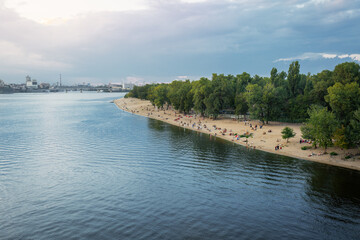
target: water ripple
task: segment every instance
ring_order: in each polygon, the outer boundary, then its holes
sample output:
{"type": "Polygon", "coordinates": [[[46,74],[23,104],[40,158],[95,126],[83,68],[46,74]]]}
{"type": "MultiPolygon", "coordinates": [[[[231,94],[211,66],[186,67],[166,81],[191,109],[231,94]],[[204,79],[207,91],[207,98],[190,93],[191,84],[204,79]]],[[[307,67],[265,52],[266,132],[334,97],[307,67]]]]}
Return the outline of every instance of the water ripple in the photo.
{"type": "Polygon", "coordinates": [[[0,239],[247,239],[356,239],[360,230],[360,174],[357,172],[246,149],[236,145],[154,120],[147,119],[118,110],[110,101],[119,96],[93,93],[85,94],[23,94],[0,97],[0,139],[0,239]]]}

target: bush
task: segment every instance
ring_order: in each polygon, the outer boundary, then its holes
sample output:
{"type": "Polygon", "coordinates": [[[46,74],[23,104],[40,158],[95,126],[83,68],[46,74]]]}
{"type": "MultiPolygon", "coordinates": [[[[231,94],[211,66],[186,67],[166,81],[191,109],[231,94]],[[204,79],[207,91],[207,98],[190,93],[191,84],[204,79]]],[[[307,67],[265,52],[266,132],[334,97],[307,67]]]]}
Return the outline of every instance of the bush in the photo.
{"type": "Polygon", "coordinates": [[[330,154],[331,156],[335,156],[339,154],[335,152],[331,152],[330,154]]]}
{"type": "Polygon", "coordinates": [[[301,149],[303,150],[307,150],[313,148],[310,146],[302,146],[301,149]]]}
{"type": "Polygon", "coordinates": [[[251,134],[245,134],[238,136],[241,138],[245,137],[246,138],[252,137],[253,135],[253,133],[249,133],[251,134]]]}

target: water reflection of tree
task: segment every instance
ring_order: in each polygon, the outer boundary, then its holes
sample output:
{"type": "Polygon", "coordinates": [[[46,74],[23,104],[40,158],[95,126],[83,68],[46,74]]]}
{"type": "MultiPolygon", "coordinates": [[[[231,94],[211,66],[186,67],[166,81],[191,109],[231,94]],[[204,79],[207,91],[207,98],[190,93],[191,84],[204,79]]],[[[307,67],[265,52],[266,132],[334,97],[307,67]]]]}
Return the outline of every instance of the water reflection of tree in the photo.
{"type": "Polygon", "coordinates": [[[163,122],[158,120],[150,119],[148,121],[148,125],[150,129],[158,130],[159,131],[163,131],[165,129],[166,125],[167,124],[163,122]]]}
{"type": "Polygon", "coordinates": [[[273,175],[278,174],[279,170],[287,180],[297,171],[292,171],[297,160],[292,158],[284,157],[259,151],[252,150],[247,148],[210,135],[205,133],[201,133],[168,124],[155,120],[151,120],[149,123],[149,128],[162,132],[166,129],[170,134],[162,137],[169,137],[169,142],[172,147],[174,152],[181,151],[191,153],[190,156],[194,156],[193,161],[200,163],[206,163],[209,167],[211,161],[213,165],[217,165],[219,169],[231,168],[233,170],[237,168],[244,168],[256,170],[258,177],[261,177],[273,180],[273,175]],[[285,175],[283,169],[287,169],[285,175]],[[183,149],[179,149],[180,146],[183,149]]]}

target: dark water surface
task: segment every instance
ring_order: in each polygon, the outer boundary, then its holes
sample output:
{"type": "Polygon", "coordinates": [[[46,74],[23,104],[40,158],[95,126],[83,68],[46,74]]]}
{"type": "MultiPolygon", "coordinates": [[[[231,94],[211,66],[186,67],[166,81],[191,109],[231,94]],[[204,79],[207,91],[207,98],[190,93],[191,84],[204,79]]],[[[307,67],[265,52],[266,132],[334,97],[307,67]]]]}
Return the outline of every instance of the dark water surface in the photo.
{"type": "Polygon", "coordinates": [[[0,239],[360,239],[360,172],[354,171],[257,151],[249,151],[240,146],[201,134],[121,111],[108,101],[118,98],[122,94],[96,93],[57,93],[53,94],[24,94],[0,95],[0,239]]]}

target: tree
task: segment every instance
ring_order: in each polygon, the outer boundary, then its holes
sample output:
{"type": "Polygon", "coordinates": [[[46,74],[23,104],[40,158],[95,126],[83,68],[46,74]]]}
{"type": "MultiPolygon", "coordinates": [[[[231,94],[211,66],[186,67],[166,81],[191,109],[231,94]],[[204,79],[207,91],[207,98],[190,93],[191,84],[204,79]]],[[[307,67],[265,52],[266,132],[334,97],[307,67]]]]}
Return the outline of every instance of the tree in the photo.
{"type": "Polygon", "coordinates": [[[311,76],[311,80],[313,87],[313,89],[309,92],[309,96],[310,100],[313,104],[325,106],[329,105],[325,102],[324,98],[328,93],[328,88],[334,84],[334,82],[332,78],[332,71],[326,70],[323,71],[315,75],[311,76]]]}
{"type": "Polygon", "coordinates": [[[294,132],[292,128],[286,127],[282,130],[281,134],[282,132],[282,138],[287,140],[288,143],[289,139],[290,138],[291,138],[295,137],[296,133],[294,132]]]}
{"type": "Polygon", "coordinates": [[[302,137],[303,138],[309,140],[311,140],[313,142],[313,146],[316,148],[317,148],[317,144],[315,140],[313,128],[310,124],[305,124],[299,129],[301,129],[302,137]]]}
{"type": "Polygon", "coordinates": [[[205,101],[206,109],[206,113],[213,116],[215,119],[219,115],[221,110],[232,108],[234,105],[235,93],[234,89],[235,91],[233,76],[230,75],[228,76],[213,74],[212,79],[210,86],[210,94],[206,97],[205,101]]]}
{"type": "Polygon", "coordinates": [[[246,103],[246,98],[245,93],[241,93],[237,95],[236,94],[235,101],[235,114],[240,115],[246,115],[248,111],[249,108],[247,102],[246,103]]]}
{"type": "Polygon", "coordinates": [[[310,136],[314,139],[315,143],[319,145],[320,147],[324,147],[326,153],[327,148],[332,145],[332,138],[335,131],[338,125],[338,123],[334,114],[328,111],[326,107],[323,107],[314,105],[308,110],[309,118],[305,124],[305,127],[301,129],[304,136],[305,135],[310,136]],[[304,133],[303,130],[307,130],[304,133]]]}
{"type": "Polygon", "coordinates": [[[349,83],[356,82],[359,84],[360,84],[360,65],[354,62],[346,62],[344,63],[338,64],[335,68],[333,72],[333,80],[340,83],[345,84],[349,83]]]}
{"type": "Polygon", "coordinates": [[[333,86],[328,88],[328,94],[325,98],[326,102],[328,102],[331,108],[336,115],[338,119],[342,119],[344,124],[347,126],[353,113],[360,105],[360,89],[358,84],[354,82],[352,83],[348,83],[344,85],[338,82],[333,86]]]}
{"type": "Polygon", "coordinates": [[[195,81],[191,84],[193,85],[192,88],[193,97],[194,109],[196,112],[201,114],[201,116],[204,116],[206,109],[205,98],[209,95],[210,89],[210,80],[206,78],[202,78],[198,81],[195,81]]]}
{"type": "Polygon", "coordinates": [[[163,106],[166,102],[168,106],[170,104],[170,100],[168,98],[168,85],[166,84],[162,84],[157,86],[153,88],[153,94],[154,104],[159,108],[163,108],[163,106]]]}
{"type": "Polygon", "coordinates": [[[351,141],[355,146],[359,147],[360,145],[360,108],[352,114],[354,115],[350,121],[350,125],[349,126],[351,129],[350,133],[351,141]]]}
{"type": "Polygon", "coordinates": [[[168,97],[171,103],[171,105],[175,108],[173,109],[179,110],[181,103],[181,96],[179,90],[180,89],[182,84],[184,84],[180,81],[173,81],[169,86],[169,88],[168,97]]]}
{"type": "Polygon", "coordinates": [[[263,106],[262,101],[262,97],[263,93],[262,89],[259,85],[255,84],[249,84],[246,88],[246,92],[245,96],[249,106],[250,115],[254,118],[256,118],[264,122],[264,115],[265,115],[263,106]]]}
{"type": "Polygon", "coordinates": [[[344,126],[342,125],[339,129],[338,127],[334,133],[333,140],[334,138],[334,145],[339,147],[343,149],[345,148],[346,150],[349,146],[349,142],[347,141],[346,134],[346,130],[344,126]]]}
{"type": "Polygon", "coordinates": [[[296,96],[297,94],[298,85],[300,81],[300,66],[298,61],[295,61],[290,64],[288,72],[288,80],[290,96],[296,96]]]}

